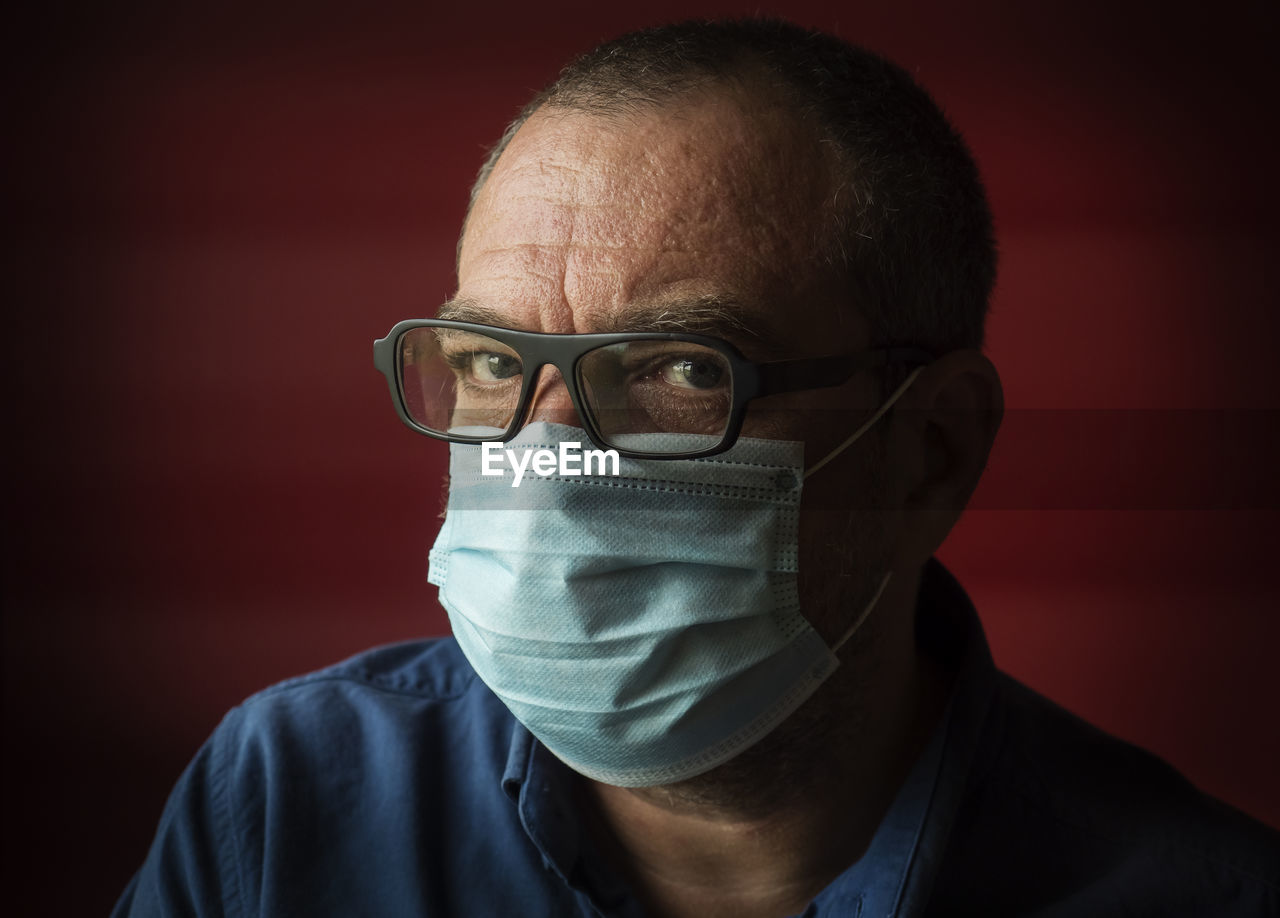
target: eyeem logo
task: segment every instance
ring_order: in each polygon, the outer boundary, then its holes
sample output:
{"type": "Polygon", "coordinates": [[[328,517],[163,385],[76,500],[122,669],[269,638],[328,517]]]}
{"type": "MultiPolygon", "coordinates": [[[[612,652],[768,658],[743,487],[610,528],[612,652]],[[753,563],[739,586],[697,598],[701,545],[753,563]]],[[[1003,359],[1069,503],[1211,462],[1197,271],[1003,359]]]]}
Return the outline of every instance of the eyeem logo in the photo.
{"type": "Polygon", "coordinates": [[[511,487],[518,488],[527,470],[540,476],[619,475],[619,455],[616,450],[580,450],[581,443],[575,441],[563,441],[558,444],[558,450],[546,449],[504,449],[499,442],[482,442],[481,474],[485,476],[500,476],[505,473],[502,465],[504,458],[515,472],[511,487]],[[611,460],[612,471],[606,471],[607,463],[611,460]]]}

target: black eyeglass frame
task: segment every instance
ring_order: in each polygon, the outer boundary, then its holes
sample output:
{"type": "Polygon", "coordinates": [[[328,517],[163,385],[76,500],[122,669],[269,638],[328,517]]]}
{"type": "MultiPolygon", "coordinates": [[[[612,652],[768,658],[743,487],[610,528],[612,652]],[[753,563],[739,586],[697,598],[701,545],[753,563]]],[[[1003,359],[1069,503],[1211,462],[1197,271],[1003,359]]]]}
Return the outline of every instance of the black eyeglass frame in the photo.
{"type": "Polygon", "coordinates": [[[646,459],[687,459],[714,455],[730,449],[739,436],[748,403],[757,398],[790,392],[840,386],[862,370],[896,364],[919,366],[933,362],[934,356],[923,349],[911,347],[882,348],[851,354],[766,362],[751,362],[729,343],[715,337],[681,332],[629,332],[574,334],[554,334],[525,331],[475,323],[436,319],[409,319],[395,324],[385,337],[374,341],[374,365],[387,379],[394,406],[402,422],[416,432],[442,441],[462,443],[509,442],[522,427],[534,381],[543,367],[551,365],[560,371],[573,405],[591,441],[600,448],[614,450],[622,457],[646,459]],[[582,396],[579,366],[582,357],[591,351],[608,345],[640,340],[689,342],[717,351],[728,361],[732,382],[729,416],[719,444],[709,448],[675,453],[637,452],[608,444],[582,396]],[[458,436],[432,430],[416,422],[407,411],[404,397],[400,341],[408,331],[427,327],[448,328],[483,335],[512,348],[522,360],[522,386],[511,423],[500,438],[458,436]]]}

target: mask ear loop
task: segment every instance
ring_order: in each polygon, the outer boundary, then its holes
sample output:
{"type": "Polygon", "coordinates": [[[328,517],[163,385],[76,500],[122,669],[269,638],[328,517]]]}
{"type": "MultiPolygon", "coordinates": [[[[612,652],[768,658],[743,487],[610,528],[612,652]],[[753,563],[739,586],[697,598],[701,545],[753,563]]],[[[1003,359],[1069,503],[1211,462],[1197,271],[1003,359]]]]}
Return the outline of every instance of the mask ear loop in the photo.
{"type": "Polygon", "coordinates": [[[854,623],[831,649],[832,654],[836,654],[840,649],[864,623],[874,609],[885,590],[892,575],[892,570],[885,573],[877,590],[863,611],[854,623]]]}
{"type": "MultiPolygon", "coordinates": [[[[825,457],[804,472],[803,478],[809,478],[865,434],[901,397],[925,368],[921,366],[913,370],[866,422],[825,457]]],[[[862,612],[851,626],[831,648],[831,652],[835,654],[844,646],[865,622],[877,605],[891,578],[893,571],[887,571],[882,579],[878,588],[862,612]]]]}
{"type": "Polygon", "coordinates": [[[818,471],[861,437],[885,414],[906,391],[925,367],[921,365],[911,372],[903,382],[863,425],[825,457],[804,472],[803,478],[807,479],[818,471]]]}

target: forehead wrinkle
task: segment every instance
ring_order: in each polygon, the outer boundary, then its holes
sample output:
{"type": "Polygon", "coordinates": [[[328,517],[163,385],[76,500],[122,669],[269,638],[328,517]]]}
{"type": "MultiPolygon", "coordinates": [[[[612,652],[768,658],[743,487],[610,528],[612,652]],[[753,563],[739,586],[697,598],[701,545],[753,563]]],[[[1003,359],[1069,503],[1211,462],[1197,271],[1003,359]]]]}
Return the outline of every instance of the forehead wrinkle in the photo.
{"type": "Polygon", "coordinates": [[[468,277],[479,277],[478,288],[486,300],[499,300],[511,313],[501,315],[506,325],[535,329],[562,330],[573,327],[573,311],[565,293],[565,253],[573,246],[580,199],[577,189],[584,168],[556,145],[527,132],[519,132],[483,190],[464,231],[459,260],[459,283],[468,277]],[[512,226],[518,226],[520,232],[512,234],[512,226]]]}
{"type": "MultiPolygon", "coordinates": [[[[793,113],[734,100],[727,106],[683,104],[609,122],[577,111],[539,112],[519,131],[486,184],[484,225],[468,226],[468,242],[485,249],[472,252],[467,292],[479,292],[487,303],[515,297],[553,322],[543,322],[547,330],[579,330],[630,327],[639,322],[664,327],[724,327],[736,324],[723,315],[711,316],[704,309],[707,288],[719,296],[730,283],[748,294],[746,302],[778,305],[749,315],[751,327],[778,325],[821,282],[813,276],[823,260],[814,243],[835,189],[827,159],[805,136],[793,113]],[[633,311],[647,301],[665,301],[664,308],[641,315],[633,311]],[[657,296],[678,287],[683,299],[657,296]]],[[[789,322],[779,335],[793,335],[796,323],[789,322]]]]}
{"type": "Polygon", "coordinates": [[[625,138],[611,137],[599,143],[583,144],[577,126],[555,117],[551,137],[536,136],[526,144],[513,144],[500,165],[513,157],[512,167],[491,178],[482,207],[489,211],[468,226],[463,269],[481,267],[487,287],[504,281],[521,287],[520,271],[541,278],[537,309],[546,315],[543,324],[561,331],[579,328],[572,314],[602,302],[616,305],[626,300],[647,271],[633,271],[638,261],[656,257],[664,250],[665,221],[644,220],[661,193],[655,186],[654,169],[632,169],[632,156],[625,138]],[[583,162],[569,165],[558,158],[577,153],[583,162]],[[518,242],[501,241],[514,229],[518,242]]]}

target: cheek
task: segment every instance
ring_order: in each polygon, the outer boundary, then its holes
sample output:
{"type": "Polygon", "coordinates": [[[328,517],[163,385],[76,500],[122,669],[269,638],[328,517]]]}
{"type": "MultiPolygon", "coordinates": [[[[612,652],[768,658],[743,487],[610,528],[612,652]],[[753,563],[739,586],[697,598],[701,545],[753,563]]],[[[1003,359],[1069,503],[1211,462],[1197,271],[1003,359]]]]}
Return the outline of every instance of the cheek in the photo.
{"type": "Polygon", "coordinates": [[[818,451],[830,439],[832,423],[831,412],[815,407],[811,393],[788,393],[755,399],[748,403],[740,436],[805,442],[805,464],[813,464],[823,454],[818,451]]]}
{"type": "Polygon", "coordinates": [[[805,455],[805,463],[810,461],[808,444],[805,435],[806,431],[803,425],[796,422],[794,415],[782,412],[769,413],[758,411],[753,406],[745,416],[739,437],[750,438],[806,442],[805,455]]]}
{"type": "MultiPolygon", "coordinates": [[[[754,400],[748,404],[742,436],[803,441],[805,445],[805,462],[807,467],[813,466],[834,451],[865,423],[878,406],[876,390],[865,378],[855,378],[842,386],[781,394],[754,400]]],[[[867,442],[875,433],[874,427],[838,455],[831,464],[860,469],[865,467],[869,459],[859,458],[858,453],[878,453],[878,446],[867,442]]],[[[825,468],[821,477],[829,475],[825,468]]]]}
{"type": "Polygon", "coordinates": [[[838,631],[850,608],[866,601],[890,565],[901,524],[900,506],[877,441],[860,441],[804,482],[800,535],[800,592],[804,614],[826,639],[830,628],[838,631]]]}
{"type": "Polygon", "coordinates": [[[861,511],[811,510],[801,518],[799,591],[802,613],[829,645],[847,628],[851,611],[865,606],[888,566],[888,549],[885,529],[886,519],[879,512],[861,511]]]}

